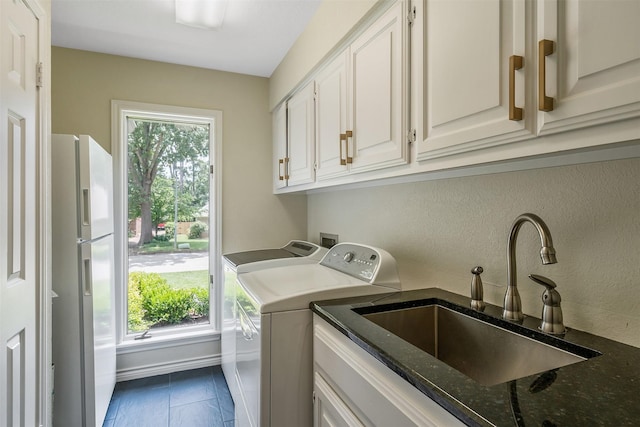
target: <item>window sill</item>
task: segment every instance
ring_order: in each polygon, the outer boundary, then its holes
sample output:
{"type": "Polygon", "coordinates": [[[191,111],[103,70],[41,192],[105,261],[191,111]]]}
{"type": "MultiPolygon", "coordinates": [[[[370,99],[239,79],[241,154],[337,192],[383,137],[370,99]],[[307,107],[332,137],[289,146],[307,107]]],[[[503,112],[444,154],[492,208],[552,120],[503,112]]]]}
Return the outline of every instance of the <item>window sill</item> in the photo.
{"type": "Polygon", "coordinates": [[[200,343],[218,341],[220,340],[220,332],[209,328],[186,332],[182,331],[176,333],[158,332],[156,336],[153,332],[149,332],[153,337],[140,340],[135,340],[133,335],[128,337],[115,348],[118,355],[158,349],[168,348],[200,343]]]}

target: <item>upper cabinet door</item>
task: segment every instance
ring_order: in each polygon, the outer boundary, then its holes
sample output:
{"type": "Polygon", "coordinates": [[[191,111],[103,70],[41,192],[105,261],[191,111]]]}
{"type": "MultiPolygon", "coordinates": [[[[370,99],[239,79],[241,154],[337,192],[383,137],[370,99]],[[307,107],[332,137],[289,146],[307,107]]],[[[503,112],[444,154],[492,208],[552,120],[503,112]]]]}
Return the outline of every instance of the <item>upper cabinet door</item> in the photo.
{"type": "Polygon", "coordinates": [[[284,102],[273,112],[272,117],[273,123],[272,127],[273,131],[274,182],[274,188],[275,190],[283,188],[287,186],[287,179],[288,179],[286,170],[287,152],[287,119],[286,114],[287,110],[286,106],[286,102],[284,102]]]}
{"type": "Polygon", "coordinates": [[[416,27],[414,34],[415,69],[423,78],[412,92],[419,91],[417,104],[422,128],[418,132],[418,161],[459,153],[477,148],[497,145],[529,136],[532,132],[526,129],[525,114],[525,67],[525,0],[429,0],[418,4],[416,27]]]}
{"type": "Polygon", "coordinates": [[[316,86],[316,161],[317,165],[316,176],[319,180],[346,174],[348,170],[346,159],[347,104],[348,49],[336,58],[315,77],[316,86]]]}
{"type": "Polygon", "coordinates": [[[618,0],[612,1],[600,0],[578,1],[539,0],[537,14],[537,41],[548,40],[552,46],[547,56],[538,54],[540,71],[546,78],[537,80],[539,96],[554,98],[548,102],[553,110],[539,113],[537,126],[539,134],[545,134],[605,123],[640,116],[640,0],[618,0]]]}
{"type": "Polygon", "coordinates": [[[408,142],[406,134],[406,113],[404,92],[408,83],[408,52],[406,48],[408,40],[407,20],[408,8],[406,1],[398,1],[350,45],[350,79],[349,100],[351,115],[347,139],[348,152],[347,157],[351,171],[357,172],[408,163],[408,142]]]}
{"type": "Polygon", "coordinates": [[[315,132],[314,125],[315,108],[314,93],[314,82],[311,82],[300,91],[293,95],[287,104],[288,146],[288,160],[286,160],[288,176],[288,185],[290,186],[314,182],[314,160],[315,156],[314,149],[314,136],[315,132]]]}

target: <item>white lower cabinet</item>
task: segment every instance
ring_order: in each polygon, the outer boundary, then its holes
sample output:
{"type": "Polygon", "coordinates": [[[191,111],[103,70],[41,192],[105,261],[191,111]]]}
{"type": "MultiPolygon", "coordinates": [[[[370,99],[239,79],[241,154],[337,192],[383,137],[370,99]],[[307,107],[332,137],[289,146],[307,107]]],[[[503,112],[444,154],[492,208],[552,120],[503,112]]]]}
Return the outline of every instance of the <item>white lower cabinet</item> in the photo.
{"type": "Polygon", "coordinates": [[[392,426],[396,427],[411,426],[463,426],[463,423],[355,344],[318,316],[314,315],[314,427],[329,426],[392,426]]]}

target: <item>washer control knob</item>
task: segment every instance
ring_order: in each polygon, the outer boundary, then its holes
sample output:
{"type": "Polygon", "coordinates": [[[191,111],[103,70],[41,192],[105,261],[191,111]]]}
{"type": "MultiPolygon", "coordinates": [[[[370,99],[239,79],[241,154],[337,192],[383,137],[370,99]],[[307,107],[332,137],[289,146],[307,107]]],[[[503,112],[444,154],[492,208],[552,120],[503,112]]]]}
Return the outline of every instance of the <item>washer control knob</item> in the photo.
{"type": "Polygon", "coordinates": [[[352,252],[347,252],[346,254],[345,252],[344,258],[343,258],[345,262],[350,263],[354,258],[354,253],[352,252]]]}

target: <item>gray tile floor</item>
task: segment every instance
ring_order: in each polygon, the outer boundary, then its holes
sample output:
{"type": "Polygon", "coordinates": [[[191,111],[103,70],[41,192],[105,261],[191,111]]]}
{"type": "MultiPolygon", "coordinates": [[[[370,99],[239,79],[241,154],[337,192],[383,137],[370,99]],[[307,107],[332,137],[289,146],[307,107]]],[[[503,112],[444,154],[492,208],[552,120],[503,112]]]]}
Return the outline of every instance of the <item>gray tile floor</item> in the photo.
{"type": "Polygon", "coordinates": [[[234,427],[234,406],[225,379],[219,366],[215,366],[117,383],[110,404],[103,427],[226,427],[234,427]]]}

